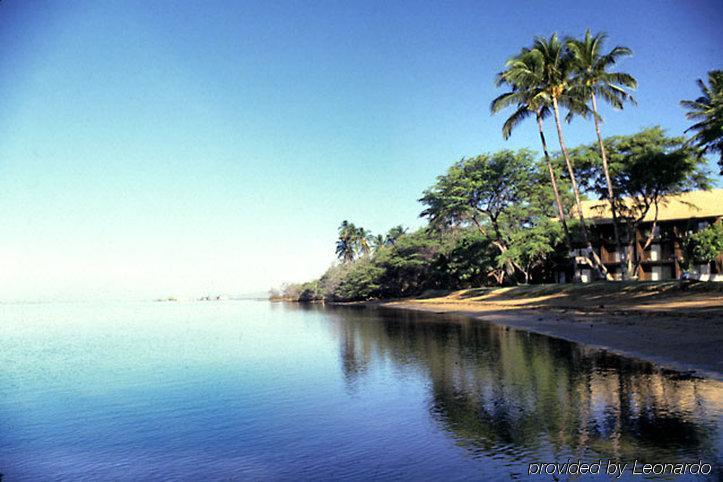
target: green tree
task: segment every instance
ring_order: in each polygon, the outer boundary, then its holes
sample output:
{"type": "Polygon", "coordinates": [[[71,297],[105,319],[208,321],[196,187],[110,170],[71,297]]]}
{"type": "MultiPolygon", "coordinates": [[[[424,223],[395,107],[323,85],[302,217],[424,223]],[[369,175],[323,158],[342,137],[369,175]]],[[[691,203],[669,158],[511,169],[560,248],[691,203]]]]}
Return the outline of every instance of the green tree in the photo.
{"type": "Polygon", "coordinates": [[[416,232],[399,237],[395,243],[378,252],[375,258],[375,264],[383,271],[380,277],[381,293],[384,297],[392,297],[409,296],[418,294],[427,289],[440,287],[438,283],[439,277],[436,271],[438,265],[437,261],[442,249],[441,239],[431,236],[427,230],[421,229],[416,232]]]}
{"type": "Polygon", "coordinates": [[[330,297],[331,299],[342,301],[365,300],[379,296],[380,284],[380,279],[383,273],[383,268],[379,267],[370,257],[364,257],[355,261],[349,268],[330,297]]]}
{"type": "Polygon", "coordinates": [[[406,234],[407,229],[401,225],[398,225],[391,228],[387,233],[385,239],[386,244],[390,245],[394,245],[399,238],[406,234]]]}
{"type": "Polygon", "coordinates": [[[318,301],[323,299],[323,293],[320,284],[318,280],[313,281],[304,283],[300,285],[300,289],[298,295],[298,301],[303,302],[309,302],[318,301]]]}
{"type": "Polygon", "coordinates": [[[375,252],[386,245],[387,244],[384,235],[380,234],[376,234],[378,235],[373,236],[371,240],[371,244],[373,249],[375,252]]]}
{"type": "MultiPolygon", "coordinates": [[[[439,176],[435,185],[424,192],[420,202],[426,206],[420,216],[428,218],[432,227],[439,229],[447,229],[454,226],[474,226],[483,235],[489,237],[493,246],[502,254],[509,249],[510,233],[522,226],[530,225],[534,216],[540,214],[540,208],[533,203],[533,193],[537,188],[534,156],[530,150],[509,151],[505,150],[459,161],[452,166],[445,175],[439,176]]],[[[503,283],[506,277],[514,276],[515,270],[524,271],[511,257],[506,257],[502,266],[490,273],[499,284],[503,283]]]]}
{"type": "Polygon", "coordinates": [[[435,272],[439,279],[439,287],[446,289],[470,288],[489,284],[499,265],[496,261],[498,251],[496,247],[492,246],[490,237],[482,234],[477,229],[462,229],[451,233],[447,237],[446,242],[442,246],[442,252],[436,261],[437,265],[435,272]]]}
{"type": "Polygon", "coordinates": [[[398,225],[393,227],[388,231],[386,235],[379,234],[372,237],[370,241],[375,250],[377,250],[385,246],[390,246],[394,245],[399,238],[407,233],[407,229],[401,225],[398,225]]]}
{"type": "Polygon", "coordinates": [[[694,262],[717,263],[719,272],[723,263],[723,222],[719,221],[708,226],[704,229],[689,236],[686,245],[686,264],[689,265],[694,262]]]}
{"type": "Polygon", "coordinates": [[[344,220],[338,228],[339,236],[336,245],[336,253],[339,259],[340,259],[344,262],[350,262],[354,260],[357,250],[357,239],[356,239],[358,230],[354,224],[344,220]]]}
{"type": "Polygon", "coordinates": [[[338,228],[339,236],[336,245],[336,255],[344,262],[348,262],[352,261],[358,256],[367,256],[371,254],[374,237],[369,231],[364,228],[356,226],[345,219],[338,228]]]}
{"type": "Polygon", "coordinates": [[[692,143],[699,148],[701,154],[708,152],[718,152],[719,156],[718,164],[720,169],[720,174],[723,175],[723,70],[713,70],[708,73],[709,86],[701,79],[696,80],[703,95],[694,100],[681,100],[681,105],[687,109],[686,117],[697,122],[688,128],[686,132],[691,131],[695,133],[691,139],[692,143]]]}
{"type": "MultiPolygon", "coordinates": [[[[652,212],[653,226],[643,244],[643,250],[648,248],[653,240],[660,206],[665,204],[670,196],[697,189],[709,189],[710,182],[702,159],[695,155],[694,149],[686,145],[684,137],[668,137],[661,127],[653,127],[632,135],[608,137],[604,141],[609,158],[609,169],[616,192],[615,204],[621,222],[625,227],[627,244],[626,249],[629,254],[633,253],[635,234],[643,220],[652,212]]],[[[587,187],[603,200],[607,195],[607,185],[604,172],[600,168],[601,164],[597,145],[581,146],[575,150],[577,166],[587,180],[587,187]]],[[[632,256],[628,256],[627,269],[629,276],[634,276],[639,271],[640,259],[633,263],[632,256]]]]}
{"type": "Polygon", "coordinates": [[[561,242],[562,234],[560,225],[546,219],[533,226],[513,231],[510,236],[510,248],[498,257],[498,264],[509,261],[520,267],[523,274],[525,284],[529,283],[531,271],[536,267],[542,265],[551,254],[555,252],[555,246],[561,242]]]}
{"type": "Polygon", "coordinates": [[[607,35],[601,32],[593,36],[588,29],[582,40],[568,38],[566,42],[571,58],[573,69],[571,90],[576,93],[576,97],[591,102],[592,114],[598,142],[603,169],[607,186],[607,197],[611,207],[615,242],[617,250],[622,254],[620,262],[624,280],[626,271],[626,256],[621,243],[618,226],[617,211],[614,200],[614,188],[611,180],[606,152],[600,127],[601,118],[598,111],[597,102],[598,96],[615,108],[622,109],[625,101],[634,102],[633,98],[625,88],[634,89],[637,85],[636,80],[630,75],[626,73],[609,71],[621,57],[632,55],[632,51],[628,48],[623,46],[617,46],[607,53],[602,53],[602,47],[607,35]]]}
{"type": "Polygon", "coordinates": [[[357,246],[358,252],[361,255],[367,256],[371,254],[372,247],[371,244],[373,237],[372,233],[364,228],[359,227],[354,234],[354,238],[357,246]]]}

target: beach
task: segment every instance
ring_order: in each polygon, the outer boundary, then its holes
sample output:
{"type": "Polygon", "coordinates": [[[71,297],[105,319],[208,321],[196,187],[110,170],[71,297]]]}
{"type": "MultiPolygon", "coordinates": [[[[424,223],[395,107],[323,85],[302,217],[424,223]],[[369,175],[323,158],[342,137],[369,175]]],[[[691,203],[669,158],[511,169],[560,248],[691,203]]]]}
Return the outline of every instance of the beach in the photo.
{"type": "Polygon", "coordinates": [[[575,342],[621,355],[653,362],[659,366],[719,380],[723,380],[723,359],[719,350],[723,343],[723,298],[720,287],[712,283],[683,284],[676,282],[662,283],[574,285],[565,287],[547,286],[463,290],[444,295],[392,301],[380,303],[382,307],[467,316],[516,329],[538,333],[575,342]]]}

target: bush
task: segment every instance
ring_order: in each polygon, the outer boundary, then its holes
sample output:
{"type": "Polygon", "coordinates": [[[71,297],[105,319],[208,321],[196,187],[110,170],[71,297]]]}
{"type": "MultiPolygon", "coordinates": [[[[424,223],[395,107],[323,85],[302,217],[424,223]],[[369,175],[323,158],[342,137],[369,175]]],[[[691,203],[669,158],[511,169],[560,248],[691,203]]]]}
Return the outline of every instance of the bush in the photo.
{"type": "Polygon", "coordinates": [[[376,265],[374,261],[368,257],[363,257],[352,263],[350,267],[345,271],[335,290],[327,295],[327,299],[338,301],[350,301],[365,300],[379,296],[381,287],[380,280],[384,273],[384,269],[376,265]]]}

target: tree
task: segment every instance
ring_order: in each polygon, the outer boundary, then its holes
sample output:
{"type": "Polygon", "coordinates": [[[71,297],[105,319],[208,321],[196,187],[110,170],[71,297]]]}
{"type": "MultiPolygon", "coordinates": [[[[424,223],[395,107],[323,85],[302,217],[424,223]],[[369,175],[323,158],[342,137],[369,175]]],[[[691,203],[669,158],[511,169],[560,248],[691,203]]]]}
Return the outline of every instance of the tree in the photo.
{"type": "MultiPolygon", "coordinates": [[[[609,159],[609,168],[613,184],[617,187],[615,203],[619,218],[626,229],[627,249],[632,254],[636,240],[635,234],[646,216],[652,213],[653,225],[642,245],[642,250],[647,249],[653,241],[657,223],[659,207],[665,204],[670,196],[697,189],[707,189],[710,183],[701,158],[695,155],[694,149],[687,145],[683,137],[668,137],[661,127],[652,127],[630,136],[614,136],[604,140],[609,159]]],[[[607,196],[607,185],[605,176],[600,168],[601,164],[597,145],[576,148],[577,167],[588,181],[588,188],[603,199],[607,196]]],[[[630,255],[626,266],[629,276],[637,275],[640,267],[640,256],[634,264],[630,255]]]]}
{"type": "Polygon", "coordinates": [[[388,246],[393,246],[401,236],[405,235],[408,229],[400,225],[398,225],[393,227],[388,231],[386,235],[379,234],[370,238],[370,241],[375,251],[383,247],[388,246]]]}
{"type": "Polygon", "coordinates": [[[356,255],[357,248],[356,245],[357,228],[354,224],[344,220],[339,227],[339,236],[336,245],[336,253],[338,257],[343,262],[348,262],[353,261],[356,255]]]}
{"type": "Polygon", "coordinates": [[[723,222],[719,221],[708,226],[702,230],[689,236],[686,246],[686,259],[688,266],[694,262],[703,262],[707,263],[716,262],[720,271],[723,260],[723,222]]]}
{"type": "Polygon", "coordinates": [[[400,297],[418,294],[427,289],[437,287],[438,277],[435,272],[438,265],[437,261],[441,250],[441,239],[433,237],[427,230],[421,229],[413,233],[402,236],[393,244],[379,251],[375,257],[374,262],[382,271],[379,280],[381,294],[386,297],[400,297]]]}
{"type": "Polygon", "coordinates": [[[354,237],[357,247],[359,255],[367,256],[371,254],[371,243],[373,236],[370,231],[366,230],[365,228],[359,227],[354,233],[354,237]]]}
{"type": "Polygon", "coordinates": [[[614,200],[614,188],[611,180],[606,152],[600,128],[601,119],[597,106],[597,100],[598,96],[615,108],[622,109],[624,101],[635,102],[633,98],[625,88],[635,89],[637,85],[636,81],[630,74],[618,72],[608,72],[620,57],[632,55],[632,51],[625,46],[617,46],[604,55],[601,50],[607,34],[601,32],[593,36],[588,29],[582,40],[570,38],[566,40],[567,47],[570,53],[573,70],[571,84],[571,90],[580,98],[591,102],[592,112],[607,188],[607,198],[611,208],[616,249],[622,254],[620,260],[623,279],[625,279],[626,254],[622,247],[618,227],[617,211],[614,200]]]}
{"type": "Polygon", "coordinates": [[[401,225],[398,225],[391,228],[387,233],[385,238],[385,242],[389,245],[394,245],[399,238],[406,234],[407,229],[401,225]]]}
{"type": "Polygon", "coordinates": [[[496,260],[499,252],[497,248],[492,245],[490,237],[482,234],[475,228],[458,230],[447,233],[443,238],[440,255],[436,260],[436,264],[434,272],[437,276],[440,288],[451,289],[478,287],[489,283],[491,278],[489,274],[500,268],[496,260]]]}
{"type": "Polygon", "coordinates": [[[365,300],[379,295],[380,286],[379,282],[380,278],[383,273],[383,269],[376,265],[373,260],[368,257],[364,257],[354,262],[345,273],[344,277],[340,281],[336,289],[331,298],[342,301],[365,300]]]}
{"type": "Polygon", "coordinates": [[[496,83],[498,87],[505,85],[509,86],[511,90],[500,95],[491,102],[490,108],[493,114],[512,106],[516,109],[507,119],[503,125],[502,130],[503,138],[507,140],[516,126],[531,115],[535,115],[538,131],[553,192],[557,209],[557,215],[563,227],[568,252],[572,251],[572,244],[555,172],[552,165],[543,128],[543,121],[550,113],[549,98],[546,94],[543,87],[543,64],[539,56],[527,55],[524,50],[521,54],[508,60],[506,65],[507,69],[497,75],[496,83]]]}
{"type": "MultiPolygon", "coordinates": [[[[536,175],[534,157],[531,151],[525,149],[517,151],[506,150],[461,160],[453,165],[446,174],[438,177],[435,185],[424,192],[420,200],[426,207],[419,216],[428,218],[432,227],[443,230],[455,226],[474,226],[483,235],[489,237],[493,246],[502,254],[509,250],[510,234],[516,229],[533,224],[535,216],[540,214],[540,207],[533,203],[536,175]]],[[[515,274],[515,270],[524,271],[511,257],[506,257],[502,265],[488,274],[499,284],[515,274]]]]}
{"type": "Polygon", "coordinates": [[[503,263],[509,261],[513,262],[516,266],[520,266],[523,274],[525,284],[528,284],[530,279],[530,273],[532,269],[543,264],[549,255],[555,251],[555,247],[561,240],[561,230],[559,225],[548,220],[543,220],[536,225],[524,229],[512,231],[510,238],[510,248],[498,257],[498,263],[503,263]]]}
{"type": "Polygon", "coordinates": [[[559,144],[564,158],[576,203],[578,217],[580,222],[581,232],[588,257],[591,261],[594,269],[602,276],[608,277],[607,270],[597,254],[593,249],[590,241],[581,203],[581,197],[577,182],[564,137],[560,116],[560,106],[567,107],[570,111],[581,113],[586,112],[586,106],[580,99],[574,95],[575,91],[571,89],[570,81],[571,71],[573,67],[571,56],[566,50],[555,33],[548,39],[541,37],[536,38],[532,48],[524,54],[536,57],[535,62],[541,63],[542,75],[539,79],[540,86],[551,102],[556,126],[559,144]]]}
{"type": "Polygon", "coordinates": [[[373,236],[371,240],[371,244],[375,252],[386,245],[387,244],[384,235],[380,234],[376,234],[378,235],[373,236]]]}
{"type": "Polygon", "coordinates": [[[695,132],[690,141],[700,149],[700,154],[718,152],[719,156],[718,164],[720,169],[720,174],[723,175],[723,70],[713,70],[708,73],[709,86],[702,80],[698,78],[697,83],[703,95],[694,100],[681,100],[681,105],[688,109],[686,117],[697,122],[688,128],[686,132],[691,131],[695,132]]]}
{"type": "Polygon", "coordinates": [[[339,227],[339,236],[336,245],[336,255],[344,262],[348,262],[352,261],[358,256],[367,256],[371,254],[374,238],[372,234],[364,228],[355,226],[354,224],[344,220],[339,227]]]}

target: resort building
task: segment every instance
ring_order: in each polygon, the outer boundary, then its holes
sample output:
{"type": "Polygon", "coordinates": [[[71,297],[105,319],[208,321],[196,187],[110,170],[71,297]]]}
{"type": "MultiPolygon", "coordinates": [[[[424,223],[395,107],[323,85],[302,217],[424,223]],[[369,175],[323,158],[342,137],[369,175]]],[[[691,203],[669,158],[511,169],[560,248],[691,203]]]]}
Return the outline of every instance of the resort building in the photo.
{"type": "MultiPolygon", "coordinates": [[[[683,245],[685,237],[723,219],[723,188],[708,191],[695,191],[666,198],[658,207],[657,220],[654,206],[650,209],[634,231],[626,228],[623,222],[620,227],[621,243],[623,247],[632,245],[632,249],[628,248],[630,261],[633,266],[638,265],[634,277],[639,280],[659,280],[680,279],[685,274],[683,245]]],[[[590,234],[593,247],[610,273],[617,279],[621,279],[620,260],[621,253],[617,251],[609,203],[605,200],[583,201],[583,213],[590,226],[590,234]]],[[[687,276],[697,279],[723,281],[722,255],[713,263],[693,263],[687,271],[687,276]]],[[[593,271],[588,259],[583,256],[583,249],[571,254],[576,256],[578,273],[583,283],[592,280],[593,271]]],[[[573,274],[573,266],[569,265],[558,271],[557,282],[570,281],[573,274]]]]}

